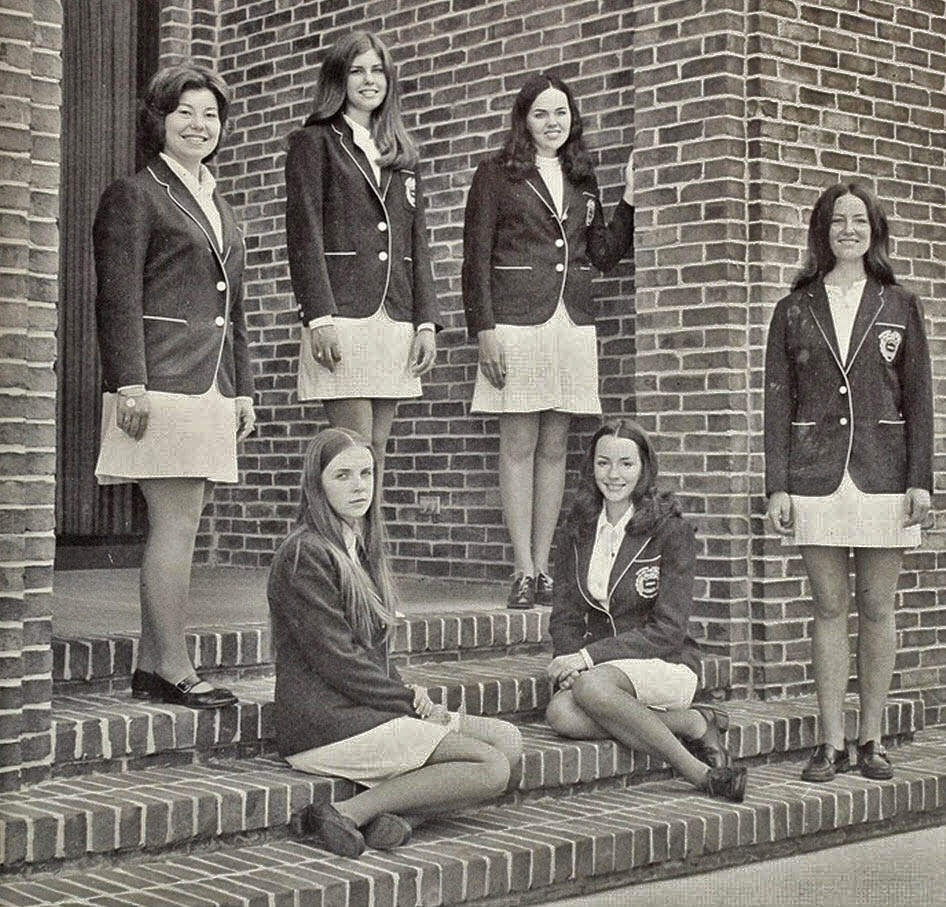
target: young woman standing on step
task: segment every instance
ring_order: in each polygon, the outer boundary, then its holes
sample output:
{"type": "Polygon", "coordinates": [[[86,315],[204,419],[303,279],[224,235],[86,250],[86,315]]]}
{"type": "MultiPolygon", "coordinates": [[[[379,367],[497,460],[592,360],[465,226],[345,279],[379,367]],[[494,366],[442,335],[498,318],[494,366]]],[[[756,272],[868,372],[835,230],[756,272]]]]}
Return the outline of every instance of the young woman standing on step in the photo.
{"type": "Polygon", "coordinates": [[[919,300],[897,284],[889,259],[887,219],[871,194],[857,183],[832,186],[820,196],[812,211],[808,234],[808,262],[794,282],[791,293],[776,304],[769,329],[765,368],[765,434],[767,515],[785,543],[798,545],[811,583],[814,610],[812,656],[823,738],[801,774],[805,781],[826,781],[851,768],[843,721],[843,703],[848,677],[849,551],[853,549],[854,597],[859,619],[856,659],[861,711],[856,766],[866,778],[890,779],[893,768],[881,744],[883,712],[896,657],[894,598],[905,549],[917,546],[931,507],[933,429],[930,357],[919,300]]]}
{"type": "Polygon", "coordinates": [[[593,437],[582,464],[580,484],[565,528],[563,549],[555,561],[555,600],[549,625],[554,655],[547,672],[557,689],[545,714],[551,728],[561,735],[579,739],[613,738],[623,745],[663,759],[700,790],[738,802],[745,796],[746,769],[734,765],[721,736],[728,726],[728,715],[707,706],[691,704],[698,685],[700,658],[696,643],[688,634],[694,579],[696,548],[693,527],[683,518],[674,495],[656,491],[657,459],[648,437],[635,422],[622,421],[602,427],[593,437]]]}
{"type": "Polygon", "coordinates": [[[154,156],[140,173],[114,181],[102,195],[94,225],[98,335],[105,389],[102,418],[102,443],[95,474],[100,484],[137,482],[147,503],[149,529],[140,574],[141,635],[131,695],[198,708],[213,708],[234,703],[236,697],[199,679],[186,649],[184,627],[194,546],[205,494],[211,482],[237,482],[237,443],[254,430],[253,387],[243,307],[244,242],[241,229],[204,163],[215,154],[227,120],[229,93],[220,76],[202,67],[186,64],[162,69],[152,78],[140,112],[141,142],[154,156]]]}
{"type": "Polygon", "coordinates": [[[293,290],[304,327],[299,359],[298,390],[299,400],[321,400],[330,425],[352,428],[370,440],[374,450],[380,483],[387,442],[399,399],[421,396],[421,376],[434,366],[439,313],[433,285],[416,146],[403,126],[395,68],[387,49],[374,33],[356,32],[340,39],[329,51],[320,69],[313,109],[304,126],[291,136],[285,168],[287,249],[293,290]]]}
{"type": "Polygon", "coordinates": [[[369,788],[339,804],[315,804],[303,811],[303,825],[328,851],[356,857],[368,846],[385,850],[408,842],[413,827],[427,817],[485,801],[519,785],[522,747],[519,729],[500,719],[455,714],[432,702],[423,687],[405,685],[388,657],[388,640],[394,624],[397,596],[386,556],[380,501],[375,489],[373,447],[349,429],[331,428],[319,432],[305,455],[298,525],[276,552],[267,586],[276,656],[275,719],[278,750],[296,770],[344,777],[369,788]]]}
{"type": "Polygon", "coordinates": [[[633,172],[628,159],[624,194],[609,225],[604,218],[591,158],[584,146],[580,116],[572,93],[561,80],[544,72],[527,78],[513,104],[510,130],[501,151],[476,167],[465,211],[462,292],[469,334],[479,342],[479,364],[471,411],[499,414],[499,483],[503,512],[513,549],[515,575],[507,606],[519,608],[553,604],[549,555],[563,496],[568,430],[572,413],[600,414],[592,269],[610,270],[631,247],[633,230],[633,172]]]}

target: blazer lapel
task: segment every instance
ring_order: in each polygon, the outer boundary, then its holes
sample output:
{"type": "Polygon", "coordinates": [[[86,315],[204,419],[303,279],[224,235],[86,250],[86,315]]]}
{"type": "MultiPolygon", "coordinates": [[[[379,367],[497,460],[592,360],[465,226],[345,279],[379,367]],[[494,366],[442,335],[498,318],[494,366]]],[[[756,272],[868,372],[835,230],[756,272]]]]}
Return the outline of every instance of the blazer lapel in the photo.
{"type": "Polygon", "coordinates": [[[631,567],[644,551],[651,539],[651,535],[635,535],[625,534],[611,570],[608,583],[609,597],[631,567]]]}
{"type": "Polygon", "coordinates": [[[355,143],[350,128],[341,119],[341,123],[333,121],[331,125],[333,130],[336,134],[343,152],[353,162],[378,198],[383,201],[383,197],[378,182],[374,179],[374,174],[366,155],[355,143]]]}
{"type": "Polygon", "coordinates": [[[855,318],[847,358],[844,369],[847,374],[850,370],[856,357],[860,351],[871,328],[885,306],[883,296],[884,288],[872,279],[868,279],[863,292],[855,318]]]}
{"type": "Polygon", "coordinates": [[[823,281],[819,280],[812,284],[808,292],[808,302],[810,311],[820,333],[839,367],[843,370],[843,365],[841,361],[838,342],[833,319],[831,314],[826,292],[823,281]]]}
{"type": "Polygon", "coordinates": [[[166,192],[174,206],[198,225],[205,235],[209,244],[218,258],[222,261],[220,247],[217,243],[214,232],[206,216],[191,193],[159,156],[147,166],[154,179],[165,188],[166,192]]]}
{"type": "Polygon", "coordinates": [[[533,167],[526,179],[526,183],[530,188],[538,197],[554,217],[559,221],[564,220],[564,216],[560,218],[551,195],[545,182],[540,175],[537,169],[533,167]]]}

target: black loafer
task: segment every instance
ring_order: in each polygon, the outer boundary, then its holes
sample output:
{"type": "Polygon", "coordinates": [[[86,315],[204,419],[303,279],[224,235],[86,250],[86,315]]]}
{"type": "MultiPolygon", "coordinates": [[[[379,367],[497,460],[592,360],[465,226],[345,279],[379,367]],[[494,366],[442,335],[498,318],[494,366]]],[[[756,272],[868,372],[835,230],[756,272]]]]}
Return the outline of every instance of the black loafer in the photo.
{"type": "Polygon", "coordinates": [[[524,574],[517,574],[513,581],[512,587],[509,595],[507,599],[507,608],[514,609],[531,609],[535,604],[535,582],[534,577],[524,574]]]}
{"type": "Polygon", "coordinates": [[[171,683],[156,673],[152,675],[156,692],[155,697],[168,704],[176,704],[196,709],[207,709],[218,708],[236,704],[237,698],[229,690],[216,688],[203,692],[193,692],[193,688],[202,682],[200,678],[196,677],[187,678],[175,684],[171,683]]]}
{"type": "Polygon", "coordinates": [[[859,744],[857,748],[857,767],[863,777],[875,780],[887,780],[893,778],[893,768],[885,750],[879,742],[874,739],[864,744],[859,744]]]}
{"type": "Polygon", "coordinates": [[[735,802],[742,802],[745,796],[747,783],[747,769],[743,766],[729,766],[710,769],[702,785],[702,789],[711,796],[729,800],[735,802]]]}
{"type": "Polygon", "coordinates": [[[133,673],[131,679],[131,694],[133,699],[151,699],[160,696],[160,692],[157,691],[154,679],[155,674],[137,669],[133,673]]]}
{"type": "Polygon", "coordinates": [[[826,743],[820,744],[813,752],[801,774],[801,780],[812,782],[826,782],[832,780],[836,774],[849,772],[851,768],[847,742],[845,741],[840,750],[826,743]]]}
{"type": "Polygon", "coordinates": [[[534,601],[537,606],[551,607],[553,603],[553,591],[554,585],[552,577],[540,571],[536,576],[534,582],[534,601]]]}
{"type": "Polygon", "coordinates": [[[409,821],[398,815],[389,813],[384,813],[375,817],[365,826],[363,834],[365,843],[370,849],[387,850],[407,844],[411,838],[413,829],[409,821]]]}
{"type": "Polygon", "coordinates": [[[321,847],[335,854],[355,859],[364,852],[366,845],[365,838],[352,820],[342,815],[329,803],[320,805],[311,804],[302,811],[300,824],[303,835],[312,835],[321,847]]]}
{"type": "Polygon", "coordinates": [[[729,729],[729,717],[727,713],[707,705],[697,705],[690,706],[703,716],[707,725],[707,729],[703,736],[695,740],[684,741],[684,745],[693,755],[713,768],[731,767],[733,763],[732,757],[721,736],[729,729]]]}

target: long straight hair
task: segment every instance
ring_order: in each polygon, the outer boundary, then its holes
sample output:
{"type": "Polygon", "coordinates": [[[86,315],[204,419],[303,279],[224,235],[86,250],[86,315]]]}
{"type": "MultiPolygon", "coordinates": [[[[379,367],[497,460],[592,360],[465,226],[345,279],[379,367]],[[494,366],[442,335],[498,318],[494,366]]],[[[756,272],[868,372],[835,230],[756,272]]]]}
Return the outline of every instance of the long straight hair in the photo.
{"type": "MultiPolygon", "coordinates": [[[[322,480],[322,473],[339,453],[347,448],[364,447],[374,457],[370,444],[355,432],[345,428],[327,428],[319,433],[310,443],[305,455],[302,475],[300,508],[294,536],[311,531],[318,536],[335,564],[340,578],[340,592],[343,609],[357,639],[367,646],[372,646],[379,628],[384,628],[385,637],[393,632],[399,601],[388,559],[377,478],[376,476],[371,503],[364,517],[364,545],[367,567],[357,558],[350,557],[343,536],[342,521],[327,500],[322,480]]],[[[297,537],[297,559],[301,539],[297,537]]]]}
{"type": "Polygon", "coordinates": [[[527,116],[537,97],[548,88],[555,88],[565,95],[571,116],[571,123],[568,137],[557,153],[565,176],[573,183],[580,183],[592,175],[594,170],[592,160],[584,144],[582,123],[577,104],[571,91],[561,79],[547,72],[539,72],[529,76],[520,88],[512,107],[510,128],[499,155],[500,160],[513,179],[523,179],[535,165],[536,149],[527,125],[527,116]]]}
{"type": "Polygon", "coordinates": [[[808,255],[806,263],[792,283],[792,291],[806,286],[817,279],[822,279],[835,267],[836,259],[830,247],[830,229],[836,201],[848,193],[861,200],[866,207],[871,234],[869,246],[863,257],[865,272],[883,286],[898,284],[889,257],[889,230],[886,216],[872,193],[858,182],[836,184],[826,189],[819,197],[812,210],[808,232],[808,255]]]}
{"type": "Polygon", "coordinates": [[[401,113],[399,88],[396,67],[388,49],[376,34],[364,31],[355,31],[339,39],[328,52],[320,67],[312,111],[305,122],[305,126],[328,121],[344,110],[347,98],[347,82],[352,63],[357,56],[372,50],[378,55],[384,71],[387,87],[383,102],[370,114],[370,132],[380,155],[378,162],[381,167],[392,167],[398,169],[414,169],[418,160],[417,147],[404,126],[401,113]]]}

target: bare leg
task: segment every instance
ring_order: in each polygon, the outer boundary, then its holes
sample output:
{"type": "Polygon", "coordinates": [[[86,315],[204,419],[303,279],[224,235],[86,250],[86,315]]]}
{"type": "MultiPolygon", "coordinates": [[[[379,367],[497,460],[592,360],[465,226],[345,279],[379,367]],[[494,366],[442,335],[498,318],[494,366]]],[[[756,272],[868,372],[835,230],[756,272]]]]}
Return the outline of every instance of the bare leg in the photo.
{"type": "Polygon", "coordinates": [[[896,635],[894,611],[894,597],[901,567],[903,552],[899,549],[863,549],[855,549],[856,580],[855,598],[859,619],[857,646],[857,665],[861,715],[859,738],[861,744],[872,740],[881,741],[883,711],[894,670],[896,651],[896,635]]]}
{"type": "Polygon", "coordinates": [[[538,435],[539,413],[504,413],[499,416],[499,483],[504,517],[512,545],[516,572],[534,576],[535,566],[532,558],[533,486],[534,462],[538,435]]]}
{"type": "Polygon", "coordinates": [[[501,795],[507,786],[510,775],[510,763],[502,751],[486,743],[464,735],[450,733],[441,741],[424,766],[400,776],[383,782],[338,804],[337,811],[361,826],[382,813],[407,814],[421,816],[461,809],[501,795]]]}
{"type": "Polygon", "coordinates": [[[323,408],[332,427],[344,427],[357,432],[371,444],[376,462],[376,487],[380,489],[382,485],[386,447],[396,410],[397,400],[356,398],[323,401],[323,408]]]}
{"type": "Polygon", "coordinates": [[[685,749],[680,741],[655,712],[637,700],[633,686],[624,674],[617,669],[604,664],[582,673],[576,679],[572,692],[575,702],[588,717],[611,737],[628,748],[640,750],[670,763],[687,781],[696,786],[702,786],[710,767],[697,759],[685,749]]]}
{"type": "Polygon", "coordinates": [[[812,640],[812,660],[824,741],[837,750],[842,749],[844,740],[843,703],[848,677],[848,615],[850,594],[848,572],[848,549],[840,547],[816,546],[802,546],[800,550],[811,583],[814,609],[812,640]]]}
{"type": "Polygon", "coordinates": [[[534,460],[534,480],[533,485],[534,505],[532,517],[532,551],[535,570],[549,575],[549,554],[561,506],[565,484],[567,441],[571,414],[548,410],[539,414],[539,428],[534,460]]]}
{"type": "MultiPolygon", "coordinates": [[[[195,672],[186,648],[184,630],[194,546],[204,499],[205,479],[169,478],[140,480],[139,484],[147,503],[149,528],[140,571],[140,597],[142,616],[142,630],[138,666],[143,671],[156,672],[172,683],[194,676],[195,672]]],[[[202,682],[193,692],[208,692],[212,687],[202,682]]]]}

